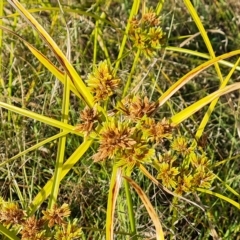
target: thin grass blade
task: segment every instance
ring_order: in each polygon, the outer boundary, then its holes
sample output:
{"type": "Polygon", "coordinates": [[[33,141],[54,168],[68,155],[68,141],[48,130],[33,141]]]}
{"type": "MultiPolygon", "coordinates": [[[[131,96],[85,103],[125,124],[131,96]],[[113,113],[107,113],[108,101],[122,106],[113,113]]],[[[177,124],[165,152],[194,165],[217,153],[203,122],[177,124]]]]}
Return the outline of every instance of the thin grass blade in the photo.
{"type": "Polygon", "coordinates": [[[198,188],[196,189],[200,192],[201,192],[209,194],[215,196],[220,199],[222,199],[228,202],[239,209],[240,209],[240,204],[237,202],[225,196],[218,193],[214,192],[210,190],[198,188]]]}
{"type": "MultiPolygon", "coordinates": [[[[82,15],[87,17],[91,17],[95,19],[99,20],[111,26],[115,29],[116,29],[119,27],[112,22],[104,18],[101,18],[100,16],[93,13],[78,9],[68,8],[62,7],[62,9],[64,13],[77,14],[82,15]]],[[[60,8],[58,7],[49,7],[41,6],[40,8],[36,8],[28,9],[28,12],[31,13],[41,12],[45,11],[54,12],[60,12],[60,8]]],[[[11,18],[21,15],[18,13],[12,13],[14,14],[9,14],[3,17],[7,18],[11,18]]],[[[121,29],[119,29],[117,30],[121,32],[121,29]]],[[[1,20],[1,15],[0,18],[1,20]]]]}
{"type": "MultiPolygon", "coordinates": [[[[210,105],[201,122],[195,135],[195,136],[197,140],[201,137],[208,122],[215,107],[219,99],[220,98],[217,98],[213,100],[210,105]]],[[[230,71],[228,75],[222,83],[220,87],[220,89],[224,88],[227,84],[232,76],[232,75],[235,71],[237,66],[239,65],[240,59],[240,57],[236,62],[233,67],[230,71]]]]}
{"type": "MultiPolygon", "coordinates": [[[[25,41],[25,44],[36,58],[54,75],[63,85],[64,83],[64,73],[57,68],[53,63],[40,52],[30,44],[25,41]]],[[[70,89],[74,94],[80,98],[80,94],[79,93],[76,89],[72,82],[70,80],[70,89]]]]}
{"type": "Polygon", "coordinates": [[[128,37],[128,33],[130,28],[130,21],[138,12],[140,4],[140,0],[134,0],[133,3],[129,17],[127,25],[125,29],[125,33],[124,34],[121,45],[117,59],[114,69],[114,74],[116,74],[118,70],[120,62],[121,58],[122,59],[125,47],[126,42],[128,37]]]}
{"type": "Polygon", "coordinates": [[[215,178],[219,180],[229,191],[238,197],[240,197],[240,194],[237,192],[230,186],[226,183],[220,178],[216,175],[215,174],[215,178]]]}
{"type": "MultiPolygon", "coordinates": [[[[197,13],[190,0],[184,0],[184,2],[193,19],[199,30],[205,43],[211,57],[211,58],[215,58],[215,54],[210,40],[209,39],[206,31],[202,23],[200,18],[197,13]]],[[[220,82],[223,82],[223,78],[221,72],[221,71],[217,62],[215,63],[214,64],[215,68],[218,76],[220,80],[220,82]]]]}
{"type": "MultiPolygon", "coordinates": [[[[193,56],[197,56],[202,58],[204,59],[208,59],[208,60],[212,58],[208,55],[208,54],[184,48],[176,47],[172,46],[168,46],[164,49],[170,51],[183,53],[188,54],[193,56]]],[[[220,59],[219,64],[230,67],[231,69],[234,65],[234,64],[228,61],[222,60],[221,61],[220,59]]],[[[235,69],[238,71],[240,71],[240,67],[239,66],[235,69]]]]}
{"type": "Polygon", "coordinates": [[[7,237],[8,239],[13,240],[19,240],[21,239],[17,237],[16,234],[15,234],[6,228],[1,224],[0,225],[0,231],[2,234],[3,235],[7,237]]]}
{"type": "MultiPolygon", "coordinates": [[[[64,73],[60,70],[47,58],[33,46],[24,39],[19,35],[13,31],[5,27],[0,25],[0,29],[1,29],[10,33],[15,36],[19,39],[24,42],[24,43],[29,49],[32,53],[47,69],[59,80],[64,84],[64,73]]],[[[70,82],[70,87],[73,92],[74,92],[76,96],[80,97],[80,96],[72,82],[70,82]]]]}
{"type": "Polygon", "coordinates": [[[38,143],[31,147],[30,147],[23,151],[19,153],[13,157],[4,161],[0,163],[0,167],[2,167],[7,164],[24,155],[26,155],[26,154],[39,148],[47,143],[48,143],[57,139],[68,134],[70,132],[65,131],[63,132],[62,132],[53,136],[42,141],[38,143]]]}
{"type": "MultiPolygon", "coordinates": [[[[54,206],[56,204],[61,180],[61,174],[63,166],[64,158],[65,158],[66,140],[66,135],[65,135],[59,139],[58,146],[57,157],[56,161],[54,174],[53,179],[53,185],[49,201],[49,207],[51,210],[54,206]]],[[[69,109],[70,101],[70,82],[68,81],[68,77],[69,76],[65,75],[64,88],[63,98],[62,109],[62,122],[67,124],[68,122],[69,109]]]]}

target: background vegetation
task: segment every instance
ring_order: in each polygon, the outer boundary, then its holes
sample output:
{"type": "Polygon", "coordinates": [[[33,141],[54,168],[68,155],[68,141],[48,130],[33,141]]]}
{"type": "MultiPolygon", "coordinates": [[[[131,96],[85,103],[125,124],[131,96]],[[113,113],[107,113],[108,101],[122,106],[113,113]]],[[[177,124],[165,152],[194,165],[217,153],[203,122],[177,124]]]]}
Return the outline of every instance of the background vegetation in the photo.
{"type": "MultiPolygon", "coordinates": [[[[60,2],[64,14],[60,12],[58,2],[53,0],[37,1],[25,1],[20,1],[34,16],[42,26],[50,35],[65,54],[70,56],[71,63],[85,82],[96,64],[108,57],[113,65],[118,56],[120,46],[132,6],[132,2],[123,0],[110,1],[64,0],[60,2]],[[97,28],[98,36],[94,36],[97,28]]],[[[5,201],[18,202],[25,211],[39,191],[53,175],[58,151],[57,140],[48,143],[36,150],[28,153],[9,162],[6,161],[41,141],[59,133],[59,129],[0,107],[0,195],[5,201]]],[[[198,205],[194,205],[181,199],[173,201],[174,197],[157,186],[141,173],[139,169],[134,169],[132,177],[147,194],[160,219],[166,239],[240,239],[240,220],[239,209],[218,197],[199,192],[184,194],[185,197],[198,205]]],[[[161,13],[161,26],[165,35],[163,46],[153,58],[140,57],[135,70],[130,89],[138,89],[138,92],[155,100],[182,76],[206,61],[206,57],[183,51],[176,51],[168,47],[179,47],[201,53],[209,54],[203,39],[183,2],[179,0],[169,0],[164,3],[161,13]]],[[[53,74],[40,63],[21,39],[3,30],[0,36],[0,101],[14,105],[61,121],[63,87],[53,74]]],[[[70,205],[71,219],[78,218],[83,234],[82,239],[105,239],[105,230],[108,195],[112,169],[110,162],[94,163],[91,156],[97,151],[94,143],[61,182],[57,201],[59,205],[66,203],[70,205]]],[[[240,142],[239,111],[239,91],[234,91],[219,100],[198,143],[203,147],[213,166],[213,172],[222,181],[215,179],[210,190],[220,193],[237,202],[239,201],[237,194],[240,190],[239,179],[240,142]]],[[[191,1],[207,32],[216,56],[238,49],[240,44],[240,3],[232,0],[211,1],[203,0],[191,1]]],[[[210,67],[185,85],[159,110],[157,117],[161,119],[170,117],[198,100],[219,89],[220,81],[214,67],[210,67]]],[[[0,25],[12,30],[40,51],[58,67],[63,70],[53,54],[39,36],[24,19],[19,16],[7,1],[3,1],[0,25]]],[[[154,226],[139,196],[132,191],[133,206],[137,228],[137,239],[156,239],[154,226]]],[[[127,206],[124,190],[120,188],[115,215],[115,224],[114,231],[117,239],[130,239],[127,206]]],[[[188,138],[193,138],[207,109],[207,105],[179,125],[178,131],[188,138]]],[[[121,79],[127,79],[135,56],[131,41],[127,39],[125,50],[118,74],[121,79]]],[[[69,124],[75,126],[80,123],[80,113],[85,106],[84,102],[72,93],[70,99],[69,124]]],[[[67,160],[83,141],[82,137],[72,134],[66,139],[65,158],[67,160]]],[[[113,105],[118,102],[124,83],[108,101],[113,105]]],[[[143,6],[156,8],[158,1],[146,0],[141,5],[139,15],[143,6]]],[[[239,69],[235,70],[228,84],[239,82],[239,69]]],[[[221,65],[222,77],[226,77],[230,70],[229,66],[221,65]]],[[[48,202],[44,201],[36,213],[41,216],[41,211],[46,209],[48,202]]],[[[237,59],[233,57],[230,61],[234,64],[237,59]]],[[[153,175],[154,170],[149,169],[153,175]]]]}

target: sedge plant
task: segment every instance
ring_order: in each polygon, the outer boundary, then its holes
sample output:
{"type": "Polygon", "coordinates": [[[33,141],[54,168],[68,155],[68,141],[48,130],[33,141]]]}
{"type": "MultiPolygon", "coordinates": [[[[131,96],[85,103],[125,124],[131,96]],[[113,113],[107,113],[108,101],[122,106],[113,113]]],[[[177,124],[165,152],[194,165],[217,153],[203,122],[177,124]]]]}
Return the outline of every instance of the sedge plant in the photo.
{"type": "MultiPolygon", "coordinates": [[[[49,177],[28,204],[17,183],[14,188],[22,206],[15,201],[7,201],[1,197],[0,230],[2,235],[9,239],[87,239],[78,219],[68,220],[71,212],[67,203],[60,206],[58,202],[61,184],[68,173],[74,170],[74,165],[82,161],[87,152],[93,164],[106,165],[110,168],[110,176],[104,234],[106,240],[114,239],[115,210],[118,206],[118,197],[125,198],[129,219],[129,226],[122,234],[132,239],[138,239],[139,235],[134,208],[133,189],[141,200],[155,228],[154,235],[157,240],[166,239],[167,231],[161,218],[151,203],[151,198],[137,182],[134,173],[136,171],[171,196],[172,227],[179,216],[175,207],[180,200],[206,211],[202,205],[189,200],[186,196],[202,193],[209,194],[226,201],[239,209],[239,203],[220,193],[211,190],[216,180],[222,180],[214,173],[214,165],[204,146],[199,146],[199,141],[220,97],[240,89],[240,83],[227,84],[238,67],[239,59],[234,63],[227,62],[226,59],[240,54],[240,49],[216,57],[200,18],[189,0],[183,1],[199,30],[208,50],[209,55],[167,45],[168,36],[162,27],[161,11],[164,1],[159,1],[156,9],[146,5],[145,1],[134,0],[130,9],[125,29],[121,33],[122,38],[120,42],[116,59],[112,58],[102,31],[105,25],[117,28],[106,16],[104,11],[99,15],[83,11],[79,11],[63,8],[58,2],[58,8],[45,6],[45,10],[52,12],[58,10],[60,15],[65,12],[95,18],[96,22],[94,30],[90,35],[93,40],[93,57],[92,66],[84,80],[73,66],[69,52],[71,43],[68,37],[67,54],[62,50],[31,12],[36,10],[29,10],[16,0],[8,0],[0,9],[13,7],[32,28],[37,39],[36,43],[43,41],[51,52],[55,60],[46,55],[16,32],[8,28],[1,22],[1,34],[8,34],[18,38],[35,58],[54,76],[62,83],[62,93],[60,118],[56,119],[29,109],[24,105],[14,104],[12,91],[6,91],[5,96],[12,101],[0,100],[0,107],[8,111],[8,121],[24,123],[25,118],[33,119],[33,124],[39,122],[49,125],[60,130],[54,135],[46,138],[8,158],[4,158],[0,164],[1,168],[10,169],[13,161],[19,159],[47,144],[57,142],[57,146],[54,166],[49,177]],[[158,58],[163,51],[181,52],[209,59],[182,76],[166,90],[162,91],[155,78],[149,89],[140,91],[145,80],[136,77],[140,65],[158,58]],[[178,112],[173,111],[165,116],[161,112],[165,104],[169,104],[171,97],[193,79],[213,65],[220,82],[218,89],[178,112]],[[198,127],[195,136],[190,137],[182,132],[181,123],[192,118],[196,112],[203,108],[210,104],[198,127]],[[69,111],[73,98],[77,98],[81,105],[78,123],[72,124],[69,120],[69,111]],[[72,153],[68,154],[67,141],[73,137],[78,138],[80,143],[72,153]],[[121,75],[122,68],[131,60],[131,66],[125,79],[121,75]],[[232,67],[225,78],[221,72],[220,64],[232,67]],[[99,47],[101,48],[104,58],[98,61],[99,47]],[[124,194],[120,190],[124,184],[124,194]],[[130,45],[131,51],[127,50],[130,45]],[[47,201],[47,206],[43,206],[47,201]]],[[[98,0],[95,6],[99,14],[102,6],[107,10],[112,1],[103,4],[98,0]]],[[[229,185],[224,184],[234,195],[239,196],[229,185]]],[[[9,75],[9,89],[12,84],[12,77],[9,75]]],[[[7,16],[11,19],[19,15],[15,14],[7,16]]],[[[29,170],[25,169],[22,173],[26,175],[29,170]]],[[[68,33],[68,27],[64,19],[65,26],[68,33]]],[[[29,88],[33,90],[35,86],[32,84],[29,88]]],[[[4,78],[1,82],[4,90],[4,78]]],[[[170,233],[172,239],[174,234],[170,233]]]]}

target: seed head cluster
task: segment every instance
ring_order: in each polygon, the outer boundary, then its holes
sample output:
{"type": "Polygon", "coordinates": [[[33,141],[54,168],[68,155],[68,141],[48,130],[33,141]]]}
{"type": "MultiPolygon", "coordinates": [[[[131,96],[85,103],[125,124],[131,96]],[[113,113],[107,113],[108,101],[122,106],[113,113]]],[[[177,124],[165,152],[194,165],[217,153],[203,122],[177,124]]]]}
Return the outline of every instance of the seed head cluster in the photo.
{"type": "Polygon", "coordinates": [[[155,55],[156,55],[157,51],[157,50],[161,49],[162,45],[164,41],[164,34],[160,25],[161,22],[159,17],[156,14],[152,8],[151,9],[147,9],[147,11],[143,14],[141,18],[135,17],[130,21],[130,32],[129,30],[130,37],[135,47],[141,50],[142,53],[149,59],[155,55]]]}
{"type": "Polygon", "coordinates": [[[14,230],[15,232],[19,232],[18,236],[23,240],[50,240],[54,239],[59,240],[69,240],[80,239],[82,232],[81,227],[79,227],[76,220],[72,222],[67,220],[71,213],[68,205],[64,204],[59,207],[56,205],[51,209],[49,209],[42,211],[43,215],[42,217],[38,219],[34,216],[27,216],[26,212],[21,209],[17,203],[13,202],[7,202],[0,198],[0,223],[10,229],[14,230]]]}

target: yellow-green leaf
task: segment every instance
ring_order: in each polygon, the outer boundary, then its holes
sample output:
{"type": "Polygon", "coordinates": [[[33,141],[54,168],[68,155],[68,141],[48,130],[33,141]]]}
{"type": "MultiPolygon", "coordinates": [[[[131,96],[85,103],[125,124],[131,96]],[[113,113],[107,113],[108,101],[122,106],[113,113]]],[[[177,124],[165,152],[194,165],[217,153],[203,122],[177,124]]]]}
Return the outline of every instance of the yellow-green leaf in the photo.
{"type": "Polygon", "coordinates": [[[205,97],[197,102],[186,108],[180,112],[174,115],[171,119],[172,122],[178,124],[180,123],[192,115],[199,110],[204,106],[208,104],[214,100],[214,99],[219,97],[223,95],[239,89],[240,89],[240,83],[237,83],[230,85],[218,90],[211,94],[205,97]]]}
{"type": "Polygon", "coordinates": [[[74,129],[76,128],[76,127],[62,122],[48,117],[44,116],[40,114],[35,113],[31,111],[14,106],[0,101],[0,107],[7,109],[24,116],[34,119],[49,125],[75,134],[81,136],[83,136],[84,135],[74,129]]]}
{"type": "MultiPolygon", "coordinates": [[[[72,168],[80,159],[83,155],[89,148],[91,145],[93,141],[94,140],[85,140],[75,151],[68,159],[63,165],[63,167],[60,175],[60,179],[61,181],[72,168]]],[[[39,192],[30,205],[29,210],[28,210],[30,215],[33,215],[35,212],[37,210],[44,200],[46,200],[50,194],[53,186],[53,177],[52,177],[39,192]]]]}
{"type": "Polygon", "coordinates": [[[150,201],[144,192],[136,182],[129,177],[125,176],[123,176],[135,190],[136,191],[138,195],[141,199],[145,206],[148,212],[148,213],[152,220],[155,226],[156,230],[156,239],[159,240],[164,240],[164,235],[161,223],[160,224],[159,218],[150,201]]]}
{"type": "Polygon", "coordinates": [[[237,202],[225,196],[218,193],[214,192],[210,190],[205,189],[197,188],[198,191],[212,195],[224,200],[228,202],[239,209],[240,209],[240,204],[237,202]]]}
{"type": "Polygon", "coordinates": [[[174,94],[189,81],[192,79],[204,70],[214,64],[214,63],[227,58],[240,54],[240,50],[237,50],[230,52],[217,57],[210,60],[200,65],[189,72],[181,78],[168,89],[158,100],[160,106],[161,106],[174,94]]]}
{"type": "Polygon", "coordinates": [[[19,12],[38,33],[41,37],[48,45],[61,65],[62,65],[65,70],[67,74],[78,91],[81,97],[86,103],[89,107],[93,107],[94,104],[93,97],[89,90],[86,86],[82,80],[80,76],[76,71],[67,58],[63,53],[55,42],[45,30],[29,12],[16,0],[8,0],[8,1],[13,7],[19,11],[19,12]]]}
{"type": "Polygon", "coordinates": [[[118,194],[121,186],[121,182],[122,170],[116,166],[114,166],[113,169],[112,174],[109,191],[108,198],[107,212],[106,225],[106,240],[113,240],[114,238],[113,234],[114,226],[114,212],[116,204],[118,194]]]}

